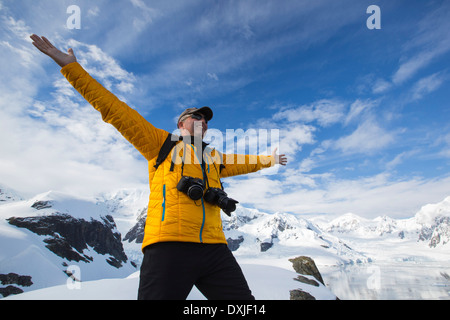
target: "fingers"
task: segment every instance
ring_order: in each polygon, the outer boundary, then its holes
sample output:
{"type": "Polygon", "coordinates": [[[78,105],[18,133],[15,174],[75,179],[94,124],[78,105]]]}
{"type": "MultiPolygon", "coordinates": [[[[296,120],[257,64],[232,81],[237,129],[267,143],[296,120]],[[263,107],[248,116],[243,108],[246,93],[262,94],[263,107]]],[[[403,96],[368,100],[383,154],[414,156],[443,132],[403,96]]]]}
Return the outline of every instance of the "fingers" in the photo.
{"type": "Polygon", "coordinates": [[[42,37],[42,38],[34,34],[29,37],[33,40],[32,44],[39,50],[44,53],[47,53],[50,48],[54,48],[54,47],[49,41],[49,40],[44,37],[42,37]]]}
{"type": "Polygon", "coordinates": [[[272,153],[272,155],[275,159],[275,163],[278,164],[285,166],[287,163],[287,158],[285,154],[277,155],[277,151],[278,149],[279,148],[275,147],[272,153]]]}
{"type": "Polygon", "coordinates": [[[287,164],[287,158],[283,153],[281,156],[280,154],[279,163],[280,164],[284,166],[287,164]]]}
{"type": "Polygon", "coordinates": [[[74,57],[74,55],[75,57],[74,52],[72,48],[70,48],[69,47],[68,52],[69,55],[74,57]]]}
{"type": "Polygon", "coordinates": [[[276,152],[277,154],[278,147],[275,147],[273,151],[272,152],[272,156],[275,158],[277,158],[276,152]]]}
{"type": "Polygon", "coordinates": [[[42,38],[44,42],[47,46],[49,48],[54,48],[53,44],[46,38],[43,36],[42,38]]]}

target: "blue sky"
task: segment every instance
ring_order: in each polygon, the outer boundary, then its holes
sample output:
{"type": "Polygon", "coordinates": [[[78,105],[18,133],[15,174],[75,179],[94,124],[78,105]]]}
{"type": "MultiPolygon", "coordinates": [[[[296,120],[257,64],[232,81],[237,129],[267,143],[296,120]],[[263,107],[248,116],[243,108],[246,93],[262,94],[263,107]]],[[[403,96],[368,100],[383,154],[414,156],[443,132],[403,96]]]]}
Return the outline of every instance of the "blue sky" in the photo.
{"type": "Polygon", "coordinates": [[[87,196],[121,187],[138,187],[147,185],[147,165],[143,158],[110,126],[102,122],[97,112],[75,93],[60,74],[58,66],[34,48],[28,38],[31,33],[47,36],[57,46],[65,50],[72,46],[79,61],[92,75],[156,126],[173,132],[176,119],[185,107],[208,105],[214,109],[214,119],[210,123],[211,133],[242,129],[250,141],[255,141],[258,130],[278,130],[280,139],[268,148],[277,147],[290,158],[289,166],[262,173],[224,180],[228,193],[246,206],[273,212],[284,211],[303,215],[325,213],[331,216],[350,212],[371,218],[385,214],[394,217],[411,217],[422,205],[440,201],[450,194],[450,115],[449,100],[450,4],[446,1],[330,1],[270,1],[252,0],[230,1],[167,1],[44,0],[40,1],[0,0],[0,82],[0,133],[2,137],[0,144],[0,183],[29,195],[53,189],[87,196]],[[382,29],[367,29],[366,22],[371,15],[365,12],[370,5],[379,5],[382,29]],[[66,9],[72,4],[80,7],[80,29],[69,29],[66,24],[71,15],[66,9]]]}

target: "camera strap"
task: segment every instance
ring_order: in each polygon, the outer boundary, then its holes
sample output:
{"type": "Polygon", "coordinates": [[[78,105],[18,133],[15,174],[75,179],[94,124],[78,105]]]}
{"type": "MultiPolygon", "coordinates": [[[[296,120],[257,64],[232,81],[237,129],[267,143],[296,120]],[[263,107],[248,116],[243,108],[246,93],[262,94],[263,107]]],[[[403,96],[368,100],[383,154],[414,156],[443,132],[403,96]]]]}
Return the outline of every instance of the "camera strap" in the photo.
{"type": "MultiPolygon", "coordinates": [[[[164,142],[159,152],[156,162],[154,166],[155,170],[159,169],[158,168],[164,161],[178,142],[183,140],[185,137],[181,136],[177,136],[169,133],[164,142]]],[[[201,160],[201,164],[200,164],[202,171],[204,179],[208,188],[209,188],[209,183],[206,171],[204,165],[205,161],[203,157],[203,154],[208,144],[202,141],[201,160]]],[[[181,175],[183,175],[186,152],[186,143],[184,143],[184,148],[182,160],[182,164],[181,175]]],[[[219,181],[222,190],[224,189],[222,183],[220,179],[220,174],[217,168],[215,163],[213,162],[214,167],[217,173],[218,173],[219,181]]],[[[174,166],[175,164],[172,157],[171,162],[170,171],[174,171],[174,166]]],[[[223,164],[220,165],[220,172],[222,169],[223,164]]],[[[188,142],[192,142],[193,138],[189,137],[192,139],[188,142]]]]}
{"type": "MultiPolygon", "coordinates": [[[[159,166],[167,157],[170,153],[173,148],[178,142],[182,140],[182,137],[179,137],[169,133],[162,146],[159,152],[156,162],[154,166],[155,170],[157,170],[159,166]]],[[[172,158],[171,164],[170,171],[173,171],[174,165],[173,159],[172,158]]]]}

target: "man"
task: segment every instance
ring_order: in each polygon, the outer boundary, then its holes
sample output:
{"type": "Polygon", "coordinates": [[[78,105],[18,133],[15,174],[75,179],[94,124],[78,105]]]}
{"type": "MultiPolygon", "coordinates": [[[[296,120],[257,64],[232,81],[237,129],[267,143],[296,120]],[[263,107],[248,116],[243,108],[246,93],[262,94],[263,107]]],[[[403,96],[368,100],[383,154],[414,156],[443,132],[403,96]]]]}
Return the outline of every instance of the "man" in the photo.
{"type": "Polygon", "coordinates": [[[252,172],[277,164],[286,165],[286,157],[273,152],[272,156],[226,155],[209,148],[201,141],[213,116],[212,110],[208,107],[186,109],[179,117],[177,124],[183,138],[177,139],[164,130],[156,128],[133,109],[120,100],[95,80],[78,64],[72,48],[66,54],[56,48],[44,37],[30,35],[35,47],[50,57],[62,68],[61,72],[74,87],[94,108],[100,112],[104,121],[113,125],[149,162],[149,174],[150,194],[144,238],[142,248],[144,256],[141,268],[138,299],[186,299],[194,284],[208,299],[254,299],[242,272],[229,249],[223,232],[220,209],[229,214],[233,211],[236,201],[227,197],[223,190],[220,178],[252,172]],[[161,159],[160,154],[161,149],[166,149],[169,144],[170,155],[161,159]]]}

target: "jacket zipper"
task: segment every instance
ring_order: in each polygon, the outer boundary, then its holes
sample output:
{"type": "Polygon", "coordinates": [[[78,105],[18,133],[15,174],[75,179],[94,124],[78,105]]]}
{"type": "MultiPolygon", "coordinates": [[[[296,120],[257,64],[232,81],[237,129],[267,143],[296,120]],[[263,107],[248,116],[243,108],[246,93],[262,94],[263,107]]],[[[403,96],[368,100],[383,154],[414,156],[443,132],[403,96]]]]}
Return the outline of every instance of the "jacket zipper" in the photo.
{"type": "MultiPolygon", "coordinates": [[[[203,212],[202,223],[200,230],[199,237],[200,243],[203,243],[202,235],[205,222],[206,215],[205,214],[205,207],[203,197],[201,199],[202,208],[203,212]]],[[[192,150],[193,148],[194,153],[197,158],[198,161],[199,159],[200,164],[202,171],[203,176],[203,180],[205,180],[205,171],[203,157],[201,163],[199,158],[198,160],[198,157],[195,149],[193,145],[191,143],[192,150]]]]}
{"type": "Polygon", "coordinates": [[[166,202],[166,186],[164,183],[163,188],[163,194],[162,211],[162,220],[160,221],[164,221],[165,216],[166,202]]]}
{"type": "Polygon", "coordinates": [[[202,234],[205,222],[205,210],[204,201],[202,197],[201,200],[203,211],[203,218],[201,227],[199,237],[200,243],[203,243],[202,234]]]}

